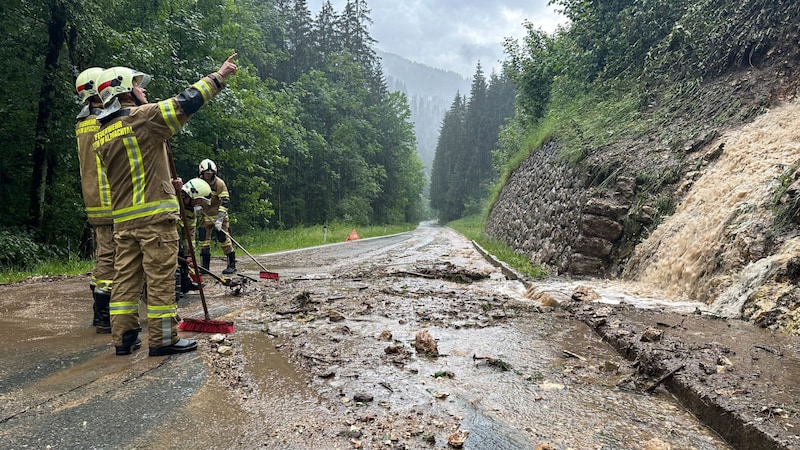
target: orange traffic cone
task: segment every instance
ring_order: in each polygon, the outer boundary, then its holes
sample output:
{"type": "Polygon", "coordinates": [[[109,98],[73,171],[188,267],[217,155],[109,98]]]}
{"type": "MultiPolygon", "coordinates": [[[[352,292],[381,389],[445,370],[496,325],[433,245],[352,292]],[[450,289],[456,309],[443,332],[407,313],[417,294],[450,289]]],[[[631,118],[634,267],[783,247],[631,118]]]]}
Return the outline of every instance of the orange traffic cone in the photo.
{"type": "Polygon", "coordinates": [[[355,229],[353,229],[349,236],[345,239],[345,242],[356,240],[359,240],[360,238],[357,233],[355,229]]]}

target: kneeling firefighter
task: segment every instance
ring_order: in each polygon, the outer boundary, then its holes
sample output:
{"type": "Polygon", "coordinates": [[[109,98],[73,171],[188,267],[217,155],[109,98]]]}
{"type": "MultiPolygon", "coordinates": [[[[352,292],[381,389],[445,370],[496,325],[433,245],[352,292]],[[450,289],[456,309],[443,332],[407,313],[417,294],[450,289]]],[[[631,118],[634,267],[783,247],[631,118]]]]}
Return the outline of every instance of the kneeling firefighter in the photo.
{"type": "Polygon", "coordinates": [[[200,226],[198,230],[200,245],[201,266],[209,270],[211,256],[210,251],[212,233],[216,230],[216,237],[227,259],[227,266],[221,273],[230,274],[236,272],[236,259],[229,233],[228,209],[230,205],[230,195],[225,183],[217,174],[217,165],[210,159],[205,159],[199,163],[199,175],[201,179],[207,182],[211,189],[211,205],[203,205],[202,209],[200,226]]]}

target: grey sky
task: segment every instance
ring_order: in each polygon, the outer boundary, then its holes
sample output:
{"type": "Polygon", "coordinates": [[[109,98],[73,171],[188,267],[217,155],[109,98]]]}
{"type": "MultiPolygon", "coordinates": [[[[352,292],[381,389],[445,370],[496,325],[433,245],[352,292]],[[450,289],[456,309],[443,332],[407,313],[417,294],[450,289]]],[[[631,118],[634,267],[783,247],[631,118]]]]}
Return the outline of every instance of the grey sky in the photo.
{"type": "MultiPolygon", "coordinates": [[[[408,0],[404,1],[388,0],[367,0],[373,22],[369,34],[378,41],[377,48],[429,66],[457,72],[466,77],[471,77],[479,60],[486,74],[494,68],[499,71],[499,61],[504,59],[502,43],[506,37],[521,38],[526,33],[523,24],[526,20],[550,34],[558,25],[567,22],[564,17],[556,13],[553,7],[547,6],[548,0],[408,0]]],[[[320,10],[323,0],[309,0],[308,4],[314,18],[320,10]]],[[[342,11],[347,0],[331,0],[332,5],[337,12],[342,11]]]]}

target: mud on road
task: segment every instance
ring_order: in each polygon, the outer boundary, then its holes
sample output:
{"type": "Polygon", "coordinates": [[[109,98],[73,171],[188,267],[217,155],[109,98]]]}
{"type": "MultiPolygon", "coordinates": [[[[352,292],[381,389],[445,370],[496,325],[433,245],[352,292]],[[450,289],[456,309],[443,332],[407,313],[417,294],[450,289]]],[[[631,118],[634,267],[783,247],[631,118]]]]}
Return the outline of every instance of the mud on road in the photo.
{"type": "MultiPolygon", "coordinates": [[[[611,343],[638,342],[641,330],[619,326],[638,314],[658,313],[626,312],[625,308],[579,303],[550,308],[533,298],[522,282],[510,279],[478,253],[471,243],[448,228],[424,226],[408,234],[258,257],[262,264],[280,274],[281,280],[248,281],[236,291],[210,281],[205,291],[212,317],[235,321],[236,333],[225,335],[182,333],[200,340],[198,353],[148,359],[145,349],[129,357],[115,357],[108,338],[93,334],[85,279],[41,280],[0,288],[0,338],[12,344],[0,353],[6,363],[0,374],[0,439],[7,448],[189,448],[259,448],[290,449],[409,448],[529,449],[543,448],[568,449],[704,449],[759,448],[728,444],[677,401],[667,389],[682,373],[659,380],[673,365],[660,366],[647,354],[620,353],[611,343]],[[128,422],[121,426],[107,416],[128,422]]],[[[751,398],[759,422],[784,429],[778,448],[797,448],[797,391],[789,384],[784,397],[751,398]]],[[[728,351],[728,389],[714,395],[737,396],[738,381],[754,376],[728,351]]],[[[797,362],[791,340],[770,346],[758,344],[781,352],[781,357],[761,358],[783,364],[797,362]]],[[[189,294],[179,303],[181,316],[203,316],[197,295],[189,294]]],[[[240,258],[240,273],[256,278],[260,266],[240,258]]],[[[698,367],[689,350],[683,353],[685,367],[698,367]]],[[[662,329],[665,343],[670,335],[694,327],[662,329]]],[[[716,369],[706,363],[705,379],[717,379],[716,369]]],[[[213,261],[211,270],[223,268],[223,261],[213,261]]],[[[664,323],[681,323],[673,315],[664,323]]]]}

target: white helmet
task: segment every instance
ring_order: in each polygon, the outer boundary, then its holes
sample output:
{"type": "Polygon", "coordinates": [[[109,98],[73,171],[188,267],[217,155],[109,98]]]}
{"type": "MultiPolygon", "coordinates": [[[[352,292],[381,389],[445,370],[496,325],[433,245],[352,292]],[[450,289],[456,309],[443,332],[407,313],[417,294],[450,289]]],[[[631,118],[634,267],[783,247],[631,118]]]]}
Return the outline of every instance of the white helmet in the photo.
{"type": "Polygon", "coordinates": [[[203,175],[202,174],[207,171],[211,171],[212,173],[216,174],[217,170],[217,166],[216,165],[212,160],[208,159],[205,159],[199,163],[199,174],[203,175]]]}
{"type": "Polygon", "coordinates": [[[82,104],[87,102],[91,97],[99,94],[95,80],[100,73],[104,71],[104,69],[99,67],[91,67],[81,72],[76,79],[75,86],[78,95],[82,104]]]}
{"type": "Polygon", "coordinates": [[[118,67],[107,69],[100,73],[94,82],[104,107],[108,107],[118,95],[132,91],[134,79],[140,87],[145,87],[151,79],[150,75],[125,67],[118,67]]]}
{"type": "Polygon", "coordinates": [[[207,182],[199,178],[194,178],[183,184],[182,191],[192,199],[203,199],[209,206],[211,203],[211,196],[212,192],[211,188],[207,182]]]}

